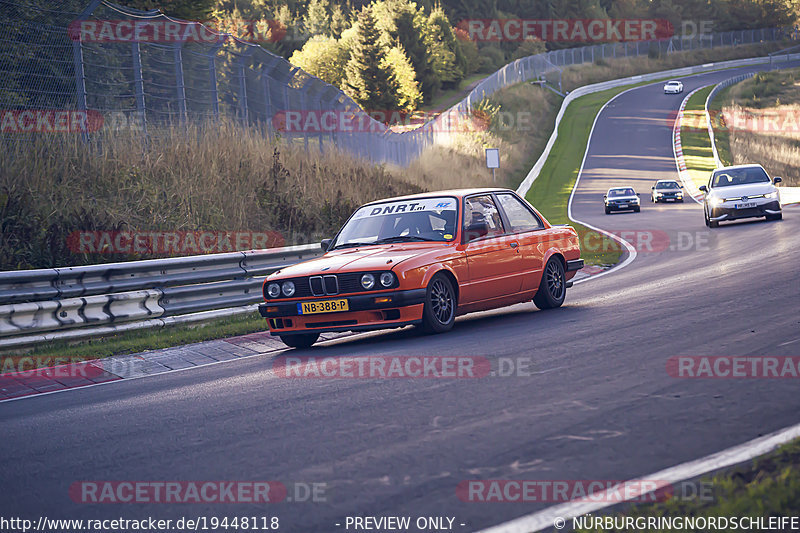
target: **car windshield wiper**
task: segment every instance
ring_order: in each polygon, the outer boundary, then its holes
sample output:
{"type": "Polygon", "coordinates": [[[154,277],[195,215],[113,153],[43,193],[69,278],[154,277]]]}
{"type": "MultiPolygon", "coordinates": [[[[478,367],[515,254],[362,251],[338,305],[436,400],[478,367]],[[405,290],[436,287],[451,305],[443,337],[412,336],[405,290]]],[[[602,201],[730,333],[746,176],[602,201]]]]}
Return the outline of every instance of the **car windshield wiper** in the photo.
{"type": "Polygon", "coordinates": [[[336,246],[331,249],[333,250],[347,248],[357,247],[361,246],[365,246],[374,244],[375,243],[365,242],[347,242],[349,243],[344,243],[336,246]]]}
{"type": "Polygon", "coordinates": [[[418,241],[433,242],[437,242],[437,239],[435,239],[419,236],[412,236],[406,235],[404,236],[397,236],[389,237],[377,240],[374,244],[384,244],[396,242],[407,242],[418,241]]]}

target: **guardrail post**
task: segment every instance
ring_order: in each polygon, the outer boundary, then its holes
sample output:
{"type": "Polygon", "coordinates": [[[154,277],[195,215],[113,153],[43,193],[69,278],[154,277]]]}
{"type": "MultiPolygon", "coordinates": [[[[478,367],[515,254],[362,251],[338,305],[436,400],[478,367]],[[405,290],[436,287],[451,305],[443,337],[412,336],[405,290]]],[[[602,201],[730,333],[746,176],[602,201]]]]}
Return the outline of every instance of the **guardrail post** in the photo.
{"type": "Polygon", "coordinates": [[[186,124],[187,118],[187,110],[185,89],[182,54],[183,42],[175,42],[173,49],[173,53],[175,66],[176,88],[176,93],[178,101],[178,110],[180,119],[182,124],[186,124]]]}
{"type": "Polygon", "coordinates": [[[229,34],[224,34],[219,41],[208,54],[209,64],[209,79],[211,91],[212,114],[217,122],[219,119],[219,97],[216,68],[216,55],[222,47],[229,34]]]}
{"type": "MultiPolygon", "coordinates": [[[[88,95],[86,87],[86,81],[82,43],[79,38],[72,41],[73,53],[74,70],[76,85],[77,106],[79,111],[88,112],[88,95]]],[[[86,20],[100,4],[102,0],[93,0],[79,16],[76,20],[86,20]]],[[[88,132],[84,131],[81,136],[84,142],[88,142],[88,132]]]]}
{"type": "Polygon", "coordinates": [[[239,108],[240,118],[244,126],[247,126],[249,122],[248,105],[248,99],[246,86],[245,69],[244,63],[252,54],[254,50],[253,48],[249,48],[246,52],[240,55],[236,62],[237,75],[239,84],[239,108]]]}
{"type": "Polygon", "coordinates": [[[132,48],[133,71],[134,79],[134,88],[137,110],[143,133],[143,139],[146,143],[147,137],[147,129],[144,90],[141,62],[140,42],[133,42],[131,46],[132,48]]]}

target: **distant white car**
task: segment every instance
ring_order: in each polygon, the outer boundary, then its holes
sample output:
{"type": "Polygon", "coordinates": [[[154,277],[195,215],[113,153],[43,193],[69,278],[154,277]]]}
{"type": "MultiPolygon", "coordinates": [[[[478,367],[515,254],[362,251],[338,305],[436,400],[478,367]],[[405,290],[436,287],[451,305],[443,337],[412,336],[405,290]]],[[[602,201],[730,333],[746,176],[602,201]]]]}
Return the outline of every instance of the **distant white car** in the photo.
{"type": "Polygon", "coordinates": [[[781,220],[782,214],[779,192],[775,185],[782,181],[780,177],[770,178],[762,166],[751,164],[720,168],[713,172],[707,185],[698,187],[705,194],[704,205],[705,224],[714,229],[722,221],[753,217],[764,217],[768,220],[781,220]]]}
{"type": "Polygon", "coordinates": [[[669,81],[664,85],[663,89],[665,94],[678,94],[683,92],[683,85],[681,81],[676,81],[672,80],[674,81],[669,81]]]}

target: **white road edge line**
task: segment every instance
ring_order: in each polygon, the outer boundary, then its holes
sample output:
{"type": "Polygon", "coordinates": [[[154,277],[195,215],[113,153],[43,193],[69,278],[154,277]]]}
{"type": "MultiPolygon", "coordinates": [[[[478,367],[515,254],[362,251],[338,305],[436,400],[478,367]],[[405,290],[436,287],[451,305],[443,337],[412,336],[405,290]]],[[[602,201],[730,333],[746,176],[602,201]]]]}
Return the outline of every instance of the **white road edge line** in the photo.
{"type": "MultiPolygon", "coordinates": [[[[693,478],[718,470],[742,463],[775,450],[779,446],[800,437],[800,424],[792,426],[693,461],[686,462],[639,479],[626,482],[626,484],[656,480],[667,483],[674,483],[693,478]]],[[[485,533],[531,533],[552,527],[556,518],[567,520],[616,505],[621,502],[616,486],[597,495],[597,501],[567,502],[481,531],[485,533]],[[605,499],[614,501],[601,501],[605,499]]],[[[639,498],[638,494],[632,498],[639,498]]]]}
{"type": "Polygon", "coordinates": [[[623,262],[619,263],[610,269],[592,276],[575,281],[574,285],[599,278],[607,274],[620,270],[635,260],[637,253],[634,246],[627,241],[609,232],[577,219],[573,217],[572,210],[572,202],[583,172],[592,138],[598,118],[610,103],[620,96],[632,90],[660,83],[659,81],[654,83],[632,87],[617,94],[607,101],[603,105],[597,113],[593,121],[589,134],[585,150],[579,171],[568,201],[568,218],[572,221],[585,226],[593,230],[609,236],[624,246],[628,252],[628,256],[623,262]]]}
{"type": "Polygon", "coordinates": [[[686,95],[680,106],[673,126],[672,135],[672,143],[673,155],[679,177],[690,197],[697,203],[701,205],[704,203],[696,197],[703,194],[697,187],[694,182],[688,174],[688,170],[681,170],[681,160],[686,166],[682,151],[682,141],[680,137],[680,132],[682,121],[684,111],[690,97],[699,90],[714,84],[712,83],[695,89],[686,95]],[[680,160],[677,151],[677,146],[679,140],[681,147],[681,151],[680,160]]]}

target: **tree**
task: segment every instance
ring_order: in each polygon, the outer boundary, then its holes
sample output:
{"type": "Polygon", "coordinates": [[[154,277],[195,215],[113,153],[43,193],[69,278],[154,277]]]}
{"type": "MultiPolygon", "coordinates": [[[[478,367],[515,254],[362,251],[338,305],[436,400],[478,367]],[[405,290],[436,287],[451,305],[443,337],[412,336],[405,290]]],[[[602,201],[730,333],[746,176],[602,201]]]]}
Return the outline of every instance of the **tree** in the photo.
{"type": "Polygon", "coordinates": [[[398,96],[399,85],[392,69],[386,62],[386,53],[379,43],[380,33],[377,28],[375,19],[370,8],[364,6],[358,15],[356,40],[346,67],[346,79],[344,83],[344,91],[367,111],[383,111],[396,109],[398,104],[398,96]]]}
{"type": "Polygon", "coordinates": [[[391,68],[398,83],[398,107],[404,111],[411,112],[417,109],[423,100],[413,67],[404,50],[399,45],[390,49],[386,54],[385,64],[391,68]]]}
{"type": "Polygon", "coordinates": [[[331,21],[328,14],[328,4],[327,0],[310,0],[305,14],[303,18],[303,27],[308,36],[325,35],[329,35],[331,30],[331,21]]]}
{"type": "Polygon", "coordinates": [[[466,67],[465,58],[462,54],[447,16],[441,8],[435,8],[428,18],[426,42],[433,58],[433,68],[443,87],[448,88],[456,87],[463,78],[466,67]]]}
{"type": "Polygon", "coordinates": [[[341,37],[342,33],[346,30],[349,24],[348,22],[348,18],[341,5],[337,4],[332,7],[329,29],[330,27],[330,36],[337,39],[341,37]]]}
{"type": "Polygon", "coordinates": [[[341,43],[335,39],[322,36],[315,36],[306,42],[302,49],[293,53],[289,60],[292,64],[300,67],[305,71],[336,87],[341,87],[345,78],[344,73],[349,57],[349,53],[341,43]]]}

